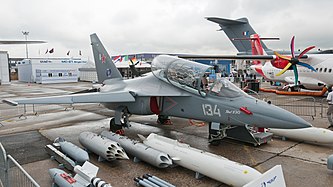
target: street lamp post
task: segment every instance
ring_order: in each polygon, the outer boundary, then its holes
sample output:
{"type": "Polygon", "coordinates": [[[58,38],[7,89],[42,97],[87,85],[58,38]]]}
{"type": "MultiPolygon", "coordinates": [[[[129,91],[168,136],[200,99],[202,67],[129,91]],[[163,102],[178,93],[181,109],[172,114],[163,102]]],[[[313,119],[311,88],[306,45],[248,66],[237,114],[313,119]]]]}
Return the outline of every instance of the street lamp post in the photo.
{"type": "Polygon", "coordinates": [[[28,50],[27,37],[29,33],[28,31],[22,31],[23,36],[24,35],[26,43],[26,58],[28,58],[28,50]]]}

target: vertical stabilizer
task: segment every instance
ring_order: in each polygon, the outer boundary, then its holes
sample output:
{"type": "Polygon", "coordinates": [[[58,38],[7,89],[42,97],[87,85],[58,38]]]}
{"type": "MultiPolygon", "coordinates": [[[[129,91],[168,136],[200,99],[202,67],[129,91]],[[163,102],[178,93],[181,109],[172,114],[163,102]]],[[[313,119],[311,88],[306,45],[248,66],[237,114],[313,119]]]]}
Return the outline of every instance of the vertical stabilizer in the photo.
{"type": "MultiPolygon", "coordinates": [[[[258,34],[254,34],[249,37],[251,37],[250,42],[251,42],[252,54],[255,55],[266,55],[266,53],[263,49],[261,40],[258,34]]],[[[252,64],[257,65],[257,64],[261,64],[261,62],[257,60],[254,60],[252,63],[252,64]]]]}
{"type": "Polygon", "coordinates": [[[255,55],[266,55],[266,53],[263,49],[261,41],[261,39],[258,34],[254,34],[250,36],[250,40],[252,49],[252,54],[255,55]]]}
{"type": "MultiPolygon", "coordinates": [[[[252,54],[252,50],[250,42],[246,40],[233,40],[236,38],[248,38],[252,35],[256,33],[250,24],[247,18],[242,18],[235,20],[212,17],[210,17],[206,18],[206,19],[213,22],[218,24],[225,33],[230,40],[240,53],[248,54],[252,54]]],[[[262,43],[262,46],[265,51],[269,50],[268,49],[264,43],[262,43]]]]}
{"type": "Polygon", "coordinates": [[[101,42],[96,34],[95,33],[90,35],[91,42],[94,58],[97,75],[98,79],[98,83],[103,83],[103,81],[107,79],[122,78],[121,74],[112,61],[109,55],[101,42]]]}

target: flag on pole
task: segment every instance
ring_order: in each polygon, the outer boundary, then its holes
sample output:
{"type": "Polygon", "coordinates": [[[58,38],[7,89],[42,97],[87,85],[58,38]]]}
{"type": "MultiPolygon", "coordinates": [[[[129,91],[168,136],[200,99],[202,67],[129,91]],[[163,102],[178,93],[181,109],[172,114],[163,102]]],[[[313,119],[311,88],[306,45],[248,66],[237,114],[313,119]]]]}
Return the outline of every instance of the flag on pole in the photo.
{"type": "Polygon", "coordinates": [[[128,61],[128,55],[127,55],[125,56],[124,57],[124,61],[128,61]]]}
{"type": "Polygon", "coordinates": [[[135,56],[131,59],[133,62],[137,61],[136,57],[135,56]]]}
{"type": "Polygon", "coordinates": [[[115,63],[123,61],[122,60],[122,56],[120,55],[115,57],[114,56],[113,61],[115,63]]]}

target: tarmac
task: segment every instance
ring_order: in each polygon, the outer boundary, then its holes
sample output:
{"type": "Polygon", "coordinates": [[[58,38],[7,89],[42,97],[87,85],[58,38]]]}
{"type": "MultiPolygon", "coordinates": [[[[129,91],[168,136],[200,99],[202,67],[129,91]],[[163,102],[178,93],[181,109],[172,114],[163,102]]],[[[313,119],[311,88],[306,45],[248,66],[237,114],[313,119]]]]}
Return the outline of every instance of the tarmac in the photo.
{"type": "MultiPolygon", "coordinates": [[[[333,145],[317,145],[288,139],[284,140],[280,137],[273,137],[273,141],[257,146],[251,144],[225,138],[219,146],[211,146],[208,142],[208,125],[201,126],[191,125],[188,119],[172,117],[173,125],[162,126],[156,123],[157,115],[141,116],[130,116],[131,127],[125,130],[128,137],[139,140],[137,133],[146,136],[153,132],[189,144],[193,147],[217,154],[237,162],[251,166],[263,173],[276,165],[282,165],[286,183],[288,187],[300,186],[307,187],[319,186],[328,187],[333,186],[333,172],[327,169],[327,157],[333,153],[333,145]]],[[[98,104],[52,105],[41,105],[22,107],[15,107],[0,103],[0,141],[4,146],[8,154],[14,157],[23,167],[42,187],[51,186],[52,182],[47,169],[58,167],[58,163],[50,158],[44,148],[48,144],[52,143],[55,138],[60,136],[77,145],[81,146],[78,141],[78,135],[85,130],[97,133],[108,129],[110,119],[114,113],[98,104]]],[[[97,155],[90,154],[91,162],[99,167],[98,177],[108,182],[113,186],[136,186],[133,179],[144,174],[149,173],[165,180],[177,186],[215,186],[223,187],[228,186],[207,176],[200,179],[194,179],[195,172],[178,166],[162,169],[156,168],[143,162],[135,163],[131,160],[118,160],[111,162],[97,162],[97,155]]],[[[91,88],[91,84],[86,82],[58,84],[45,84],[47,85],[22,83],[13,81],[11,85],[5,86],[0,86],[0,99],[6,99],[24,97],[36,97],[66,94],[84,89],[91,88]]],[[[316,127],[327,128],[328,124],[327,119],[318,115],[314,117],[300,116],[316,127]]],[[[214,163],[212,163],[212,170],[214,170],[214,163]]],[[[283,96],[278,97],[283,100],[283,96]]]]}

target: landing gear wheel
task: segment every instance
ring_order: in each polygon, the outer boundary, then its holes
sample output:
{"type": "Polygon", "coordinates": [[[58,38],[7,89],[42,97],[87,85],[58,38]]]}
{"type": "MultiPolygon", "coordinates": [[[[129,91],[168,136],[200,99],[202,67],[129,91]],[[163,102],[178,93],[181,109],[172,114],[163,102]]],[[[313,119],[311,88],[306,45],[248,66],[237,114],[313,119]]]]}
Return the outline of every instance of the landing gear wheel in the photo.
{"type": "Polygon", "coordinates": [[[222,140],[220,138],[219,140],[215,140],[209,141],[210,145],[217,146],[221,144],[222,140]]]}
{"type": "Polygon", "coordinates": [[[115,124],[115,118],[111,118],[110,123],[110,131],[115,133],[117,134],[124,135],[124,130],[122,129],[122,125],[119,125],[115,124]]]}
{"type": "Polygon", "coordinates": [[[159,115],[157,121],[158,124],[165,125],[172,125],[172,123],[170,119],[169,120],[169,116],[159,115]]]}
{"type": "Polygon", "coordinates": [[[227,137],[226,130],[228,127],[228,126],[218,123],[214,122],[210,122],[209,125],[209,134],[208,139],[210,144],[214,146],[217,146],[221,144],[223,138],[227,137]]]}

